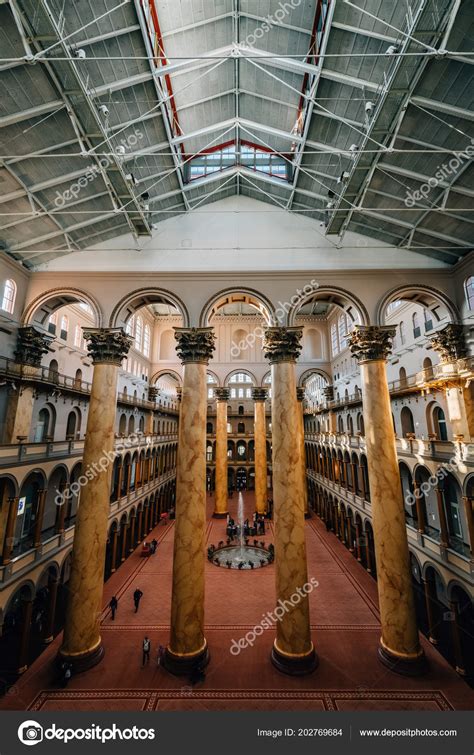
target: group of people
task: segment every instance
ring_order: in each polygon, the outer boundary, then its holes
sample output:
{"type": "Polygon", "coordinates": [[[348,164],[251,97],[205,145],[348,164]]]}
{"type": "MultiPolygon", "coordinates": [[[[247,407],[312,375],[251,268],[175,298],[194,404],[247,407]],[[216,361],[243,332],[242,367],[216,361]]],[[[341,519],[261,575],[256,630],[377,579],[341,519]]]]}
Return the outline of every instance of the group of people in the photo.
{"type": "MultiPolygon", "coordinates": [[[[255,511],[251,525],[248,517],[243,524],[243,536],[247,537],[259,535],[265,535],[265,519],[264,515],[259,514],[255,511]]],[[[234,519],[228,514],[227,518],[226,535],[232,540],[236,538],[240,533],[240,526],[236,524],[234,519]]]]}
{"type": "MultiPolygon", "coordinates": [[[[111,620],[114,621],[115,617],[118,607],[118,599],[116,595],[113,595],[108,605],[111,612],[111,620]]],[[[137,613],[139,608],[140,602],[143,596],[143,592],[137,587],[133,594],[133,601],[135,609],[135,613],[137,613]]]]}

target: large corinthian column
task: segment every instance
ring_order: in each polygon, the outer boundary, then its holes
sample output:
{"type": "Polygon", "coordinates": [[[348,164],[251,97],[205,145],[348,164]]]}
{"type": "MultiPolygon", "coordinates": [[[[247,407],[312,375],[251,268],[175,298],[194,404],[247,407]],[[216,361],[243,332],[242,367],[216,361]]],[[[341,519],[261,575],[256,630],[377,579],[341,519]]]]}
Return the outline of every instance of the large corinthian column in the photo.
{"type": "MultiPolygon", "coordinates": [[[[99,630],[99,622],[102,603],[105,557],[110,499],[110,485],[114,456],[117,385],[118,370],[123,359],[127,355],[132,339],[121,329],[85,329],[84,336],[89,343],[89,353],[93,360],[94,368],[82,464],[82,473],[85,483],[81,490],[74,535],[72,568],[69,586],[69,600],[66,617],[63,642],[59,658],[72,663],[77,672],[91,667],[100,661],[104,653],[99,630]]],[[[68,505],[64,499],[62,506],[68,505]]]]}
{"type": "Polygon", "coordinates": [[[413,675],[423,672],[426,659],[420,646],[415,610],[403,501],[393,427],[390,399],[385,367],[395,329],[391,327],[357,326],[349,337],[350,348],[360,365],[361,375],[364,422],[366,430],[366,441],[377,571],[377,582],[382,633],[379,650],[380,660],[395,672],[413,675]]]}
{"type": "Polygon", "coordinates": [[[305,537],[305,521],[303,483],[301,471],[301,446],[298,430],[299,426],[296,387],[295,363],[301,349],[302,327],[272,327],[265,331],[264,352],[271,365],[272,388],[273,486],[275,533],[275,550],[277,606],[283,606],[284,612],[277,624],[277,631],[272,653],[272,661],[277,668],[285,673],[302,675],[311,672],[316,668],[318,660],[311,640],[308,592],[311,588],[308,583],[305,537]]]}
{"type": "Polygon", "coordinates": [[[204,594],[206,499],[206,459],[207,365],[215,348],[213,328],[175,328],[178,354],[184,366],[184,371],[180,410],[176,488],[176,520],[175,525],[170,640],[165,657],[166,668],[174,674],[188,674],[197,666],[207,663],[209,658],[207,644],[204,634],[204,594]]]}

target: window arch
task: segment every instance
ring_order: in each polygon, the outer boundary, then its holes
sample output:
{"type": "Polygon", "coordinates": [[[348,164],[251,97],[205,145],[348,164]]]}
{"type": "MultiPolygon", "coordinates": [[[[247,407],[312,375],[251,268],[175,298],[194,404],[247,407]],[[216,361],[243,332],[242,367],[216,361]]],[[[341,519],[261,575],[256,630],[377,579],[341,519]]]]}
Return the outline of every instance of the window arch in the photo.
{"type": "Polygon", "coordinates": [[[143,352],[144,356],[148,358],[150,357],[151,335],[151,330],[150,325],[146,324],[144,329],[143,348],[143,352]]]}
{"type": "Polygon", "coordinates": [[[434,431],[440,441],[448,441],[448,436],[447,424],[444,410],[440,407],[435,405],[433,412],[433,425],[434,431]]]}
{"type": "Polygon", "coordinates": [[[53,312],[50,316],[48,320],[48,332],[52,334],[56,334],[57,320],[57,312],[53,312]]]}
{"type": "Polygon", "coordinates": [[[402,345],[405,344],[406,337],[405,332],[405,324],[402,320],[399,325],[400,344],[402,345]]]}
{"type": "Polygon", "coordinates": [[[7,279],[5,282],[2,301],[2,309],[8,313],[13,314],[15,303],[17,288],[15,281],[12,279],[7,279]]]}
{"type": "Polygon", "coordinates": [[[347,327],[347,322],[345,313],[340,315],[338,322],[338,330],[339,344],[340,350],[344,350],[347,346],[347,339],[346,337],[348,328],[347,327]]]}
{"type": "Polygon", "coordinates": [[[137,316],[136,320],[135,329],[135,348],[140,351],[142,347],[143,331],[143,321],[141,316],[137,316]]]}
{"type": "Polygon", "coordinates": [[[403,438],[408,434],[415,434],[415,429],[413,415],[410,409],[406,406],[402,408],[400,418],[401,418],[402,434],[403,438]]]}
{"type": "Polygon", "coordinates": [[[126,325],[126,333],[129,335],[133,336],[135,327],[135,316],[132,316],[128,321],[126,325]]]}
{"type": "Polygon", "coordinates": [[[413,332],[413,336],[416,340],[421,334],[420,320],[419,316],[417,312],[415,312],[412,316],[413,332]]]}
{"type": "Polygon", "coordinates": [[[74,343],[75,347],[80,348],[81,348],[82,342],[82,329],[81,327],[78,323],[75,327],[74,343]]]}
{"type": "Polygon", "coordinates": [[[68,333],[69,327],[69,320],[67,316],[63,315],[61,318],[60,335],[61,339],[66,340],[67,340],[68,333]]]}
{"type": "Polygon", "coordinates": [[[464,286],[465,288],[465,292],[468,309],[471,311],[474,311],[474,276],[470,276],[465,282],[464,286]]]}

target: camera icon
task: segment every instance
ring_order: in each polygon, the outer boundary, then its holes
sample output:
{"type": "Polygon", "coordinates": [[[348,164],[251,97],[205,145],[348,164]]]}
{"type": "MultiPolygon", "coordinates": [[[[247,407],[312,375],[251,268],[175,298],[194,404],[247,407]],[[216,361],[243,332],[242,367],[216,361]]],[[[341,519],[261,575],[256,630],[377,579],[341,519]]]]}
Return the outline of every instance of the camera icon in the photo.
{"type": "Polygon", "coordinates": [[[29,746],[35,745],[43,741],[43,728],[37,721],[25,721],[18,729],[18,737],[21,742],[26,745],[29,746]]]}

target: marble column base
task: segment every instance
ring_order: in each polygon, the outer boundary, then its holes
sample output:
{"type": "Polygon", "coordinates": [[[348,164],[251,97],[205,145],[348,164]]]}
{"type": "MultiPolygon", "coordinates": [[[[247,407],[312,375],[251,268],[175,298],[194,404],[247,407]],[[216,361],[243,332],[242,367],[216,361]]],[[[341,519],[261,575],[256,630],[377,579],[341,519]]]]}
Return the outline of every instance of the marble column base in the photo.
{"type": "Polygon", "coordinates": [[[166,648],[163,664],[167,671],[175,675],[180,676],[184,675],[189,676],[198,667],[203,668],[209,664],[210,656],[207,641],[204,648],[195,654],[183,656],[173,653],[169,647],[166,648]]]}
{"type": "Polygon", "coordinates": [[[406,676],[419,676],[427,673],[429,667],[427,660],[422,649],[417,655],[411,656],[401,656],[392,652],[386,647],[381,642],[378,649],[378,654],[380,662],[394,672],[406,676]]]}
{"type": "Polygon", "coordinates": [[[284,653],[277,648],[276,643],[274,643],[271,654],[271,659],[272,663],[279,671],[288,675],[297,676],[307,675],[315,671],[319,663],[319,659],[313,646],[309,653],[303,656],[298,656],[288,655],[284,653]]]}
{"type": "Polygon", "coordinates": [[[77,655],[70,655],[60,650],[57,657],[57,665],[60,666],[64,662],[70,663],[72,666],[72,671],[73,675],[87,671],[101,662],[105,654],[105,651],[101,641],[97,647],[91,650],[77,655]]]}
{"type": "Polygon", "coordinates": [[[213,518],[218,519],[223,519],[227,518],[228,514],[227,510],[226,512],[214,512],[212,516],[213,518]]]}

